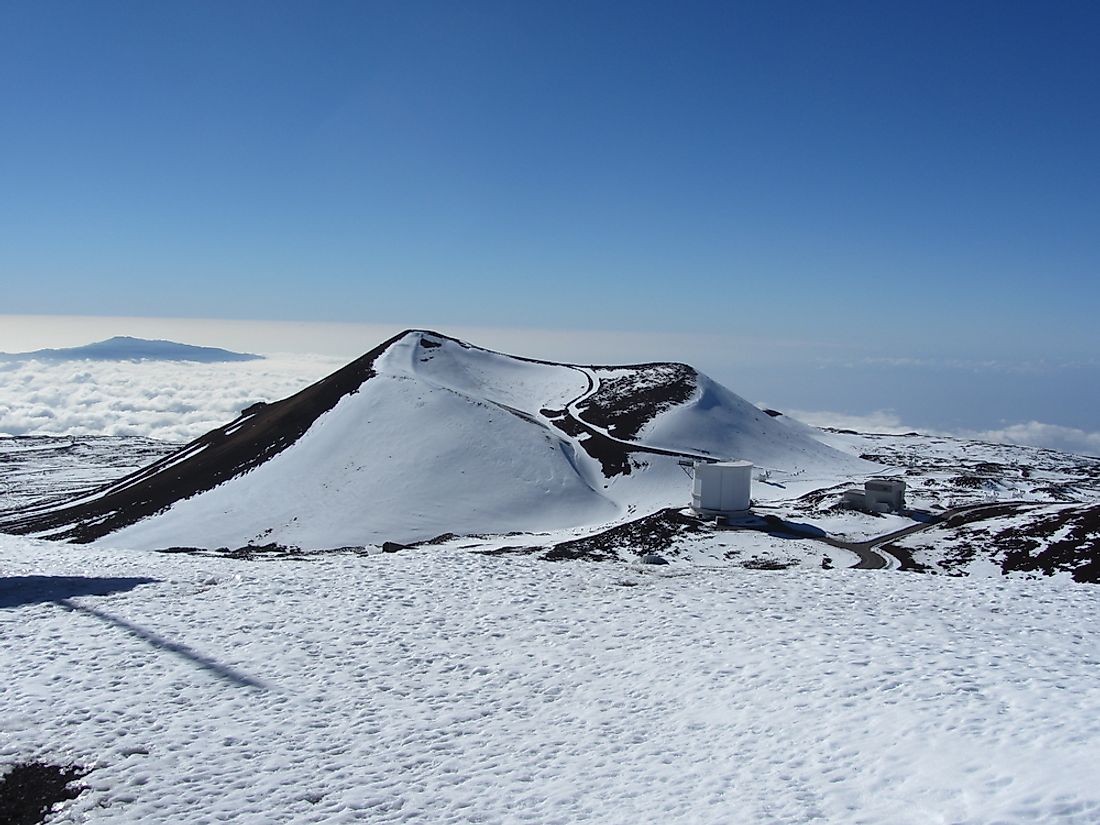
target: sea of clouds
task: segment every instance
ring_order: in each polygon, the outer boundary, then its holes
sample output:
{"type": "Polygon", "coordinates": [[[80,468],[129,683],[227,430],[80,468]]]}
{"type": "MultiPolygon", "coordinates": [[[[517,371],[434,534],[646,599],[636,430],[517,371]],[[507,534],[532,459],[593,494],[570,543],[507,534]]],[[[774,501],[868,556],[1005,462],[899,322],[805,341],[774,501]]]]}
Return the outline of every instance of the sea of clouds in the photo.
{"type": "MultiPolygon", "coordinates": [[[[350,358],[332,355],[276,354],[254,362],[208,364],[185,361],[78,361],[52,362],[36,360],[0,362],[0,436],[45,435],[103,435],[142,436],[184,443],[234,419],[240,411],[258,401],[273,401],[288,396],[344,365],[350,358]]],[[[788,414],[814,426],[830,426],[866,432],[902,433],[914,431],[999,443],[1020,444],[1100,457],[1100,433],[1036,420],[1003,423],[993,427],[952,431],[912,425],[890,410],[857,415],[836,412],[787,409],[788,414]]]]}
{"type": "Polygon", "coordinates": [[[305,387],[344,364],[343,358],[294,355],[274,356],[254,362],[209,364],[177,361],[63,362],[27,361],[0,363],[0,435],[107,435],[144,436],[171,441],[186,442],[237,417],[241,410],[256,402],[278,400],[305,387]]]}

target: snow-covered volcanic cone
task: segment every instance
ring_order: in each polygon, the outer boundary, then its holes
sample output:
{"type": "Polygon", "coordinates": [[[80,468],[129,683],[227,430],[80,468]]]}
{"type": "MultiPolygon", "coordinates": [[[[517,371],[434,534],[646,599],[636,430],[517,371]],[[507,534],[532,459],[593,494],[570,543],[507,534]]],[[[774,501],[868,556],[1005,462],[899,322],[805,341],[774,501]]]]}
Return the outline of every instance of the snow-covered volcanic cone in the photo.
{"type": "Polygon", "coordinates": [[[0,531],[138,547],[233,547],[270,542],[313,549],[423,540],[447,532],[462,534],[538,531],[613,522],[689,501],[689,482],[678,462],[685,457],[738,458],[802,479],[857,474],[873,467],[816,441],[809,430],[769,415],[685,364],[649,364],[618,367],[573,366],[507,356],[428,331],[407,331],[386,342],[321,381],[284,400],[254,408],[146,468],[74,500],[40,503],[5,516],[0,531]]]}

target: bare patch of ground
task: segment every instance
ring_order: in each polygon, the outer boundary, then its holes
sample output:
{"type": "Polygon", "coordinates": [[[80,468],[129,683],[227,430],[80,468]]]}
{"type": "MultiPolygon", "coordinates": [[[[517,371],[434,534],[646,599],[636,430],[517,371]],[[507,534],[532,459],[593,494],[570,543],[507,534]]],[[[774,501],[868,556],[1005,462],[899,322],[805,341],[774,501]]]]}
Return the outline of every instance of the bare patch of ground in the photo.
{"type": "Polygon", "coordinates": [[[60,766],[37,761],[14,765],[0,777],[0,821],[5,825],[39,825],[57,803],[76,798],[84,789],[73,784],[88,772],[74,766],[60,766]]]}
{"type": "Polygon", "coordinates": [[[1061,571],[1069,571],[1076,582],[1100,584],[1100,504],[1080,509],[1068,508],[1045,514],[1021,527],[1013,526],[996,533],[992,541],[1004,552],[1002,571],[1007,574],[1014,572],[1040,572],[1048,576],[1061,571]]]}
{"type": "MultiPolygon", "coordinates": [[[[582,419],[604,430],[614,437],[628,440],[635,438],[644,426],[662,412],[689,400],[696,391],[698,374],[691,366],[677,363],[651,363],[616,369],[615,373],[629,369],[629,374],[600,378],[600,385],[596,392],[576,407],[582,419]]],[[[594,371],[598,376],[600,371],[597,367],[594,371]]]]}
{"type": "Polygon", "coordinates": [[[710,531],[709,526],[675,509],[670,508],[656,512],[630,522],[618,525],[593,535],[557,544],[540,558],[551,561],[578,559],[593,561],[619,560],[625,557],[638,557],[648,554],[660,554],[674,547],[680,537],[710,531]]]}

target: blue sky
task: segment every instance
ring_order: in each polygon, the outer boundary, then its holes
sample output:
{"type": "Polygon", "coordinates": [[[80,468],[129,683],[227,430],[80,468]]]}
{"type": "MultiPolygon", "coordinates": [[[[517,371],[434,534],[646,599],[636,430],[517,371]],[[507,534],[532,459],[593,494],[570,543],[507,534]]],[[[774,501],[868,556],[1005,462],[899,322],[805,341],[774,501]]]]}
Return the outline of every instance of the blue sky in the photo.
{"type": "Polygon", "coordinates": [[[802,407],[915,409],[911,396],[943,407],[946,384],[963,393],[969,418],[1015,420],[1023,415],[1100,430],[1099,347],[1094,318],[1100,297],[1100,7],[1092,3],[931,2],[583,3],[483,2],[219,3],[9,2],[0,6],[0,245],[1,313],[298,320],[673,333],[713,330],[801,343],[785,377],[746,365],[738,391],[768,388],[802,407]]]}

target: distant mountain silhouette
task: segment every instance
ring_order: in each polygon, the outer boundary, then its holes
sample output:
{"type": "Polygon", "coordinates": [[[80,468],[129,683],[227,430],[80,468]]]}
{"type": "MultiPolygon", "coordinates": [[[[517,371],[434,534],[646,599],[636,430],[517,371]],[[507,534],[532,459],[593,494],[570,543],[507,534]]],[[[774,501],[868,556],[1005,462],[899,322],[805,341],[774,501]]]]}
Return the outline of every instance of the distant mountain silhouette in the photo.
{"type": "Polygon", "coordinates": [[[236,362],[263,359],[261,355],[235,352],[219,348],[197,346],[164,340],[153,340],[122,336],[118,336],[79,347],[39,350],[20,353],[0,353],[0,361],[72,361],[83,360],[106,361],[185,361],[205,363],[236,362]]]}

